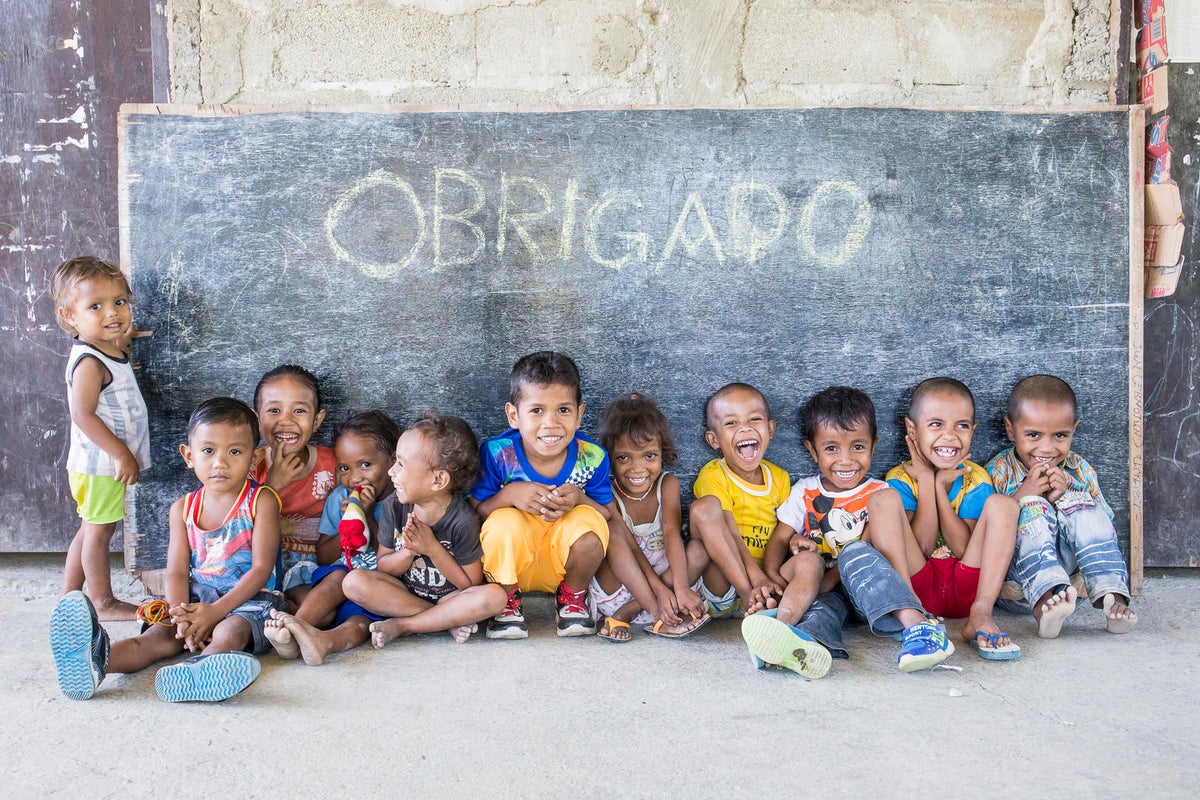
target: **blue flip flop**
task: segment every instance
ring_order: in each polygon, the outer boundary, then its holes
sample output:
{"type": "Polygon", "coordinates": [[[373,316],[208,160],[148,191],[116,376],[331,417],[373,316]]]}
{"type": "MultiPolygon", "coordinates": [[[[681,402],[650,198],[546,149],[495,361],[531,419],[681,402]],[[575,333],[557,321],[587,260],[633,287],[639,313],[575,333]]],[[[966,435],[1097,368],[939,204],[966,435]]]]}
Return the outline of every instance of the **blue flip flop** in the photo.
{"type": "Polygon", "coordinates": [[[1001,661],[1018,659],[1021,655],[1021,648],[1010,640],[1009,644],[1001,646],[997,644],[998,639],[1010,636],[1005,632],[999,632],[990,635],[982,631],[976,631],[970,642],[971,646],[986,660],[994,660],[1001,661]],[[980,646],[978,641],[980,637],[986,638],[990,646],[985,648],[980,646]]]}

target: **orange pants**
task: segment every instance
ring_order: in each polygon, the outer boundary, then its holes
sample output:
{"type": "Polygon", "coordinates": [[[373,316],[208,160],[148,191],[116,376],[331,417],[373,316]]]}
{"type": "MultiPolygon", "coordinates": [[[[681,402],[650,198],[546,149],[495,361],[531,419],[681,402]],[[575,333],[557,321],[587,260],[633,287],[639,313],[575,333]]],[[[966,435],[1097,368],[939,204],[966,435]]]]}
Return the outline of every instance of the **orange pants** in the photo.
{"type": "Polygon", "coordinates": [[[491,581],[504,585],[516,585],[523,591],[555,591],[565,575],[565,566],[571,546],[581,537],[589,532],[597,535],[606,551],[609,535],[607,522],[597,510],[581,503],[555,522],[547,522],[540,517],[509,507],[496,509],[483,522],[480,537],[483,553],[482,563],[486,574],[491,581]]]}

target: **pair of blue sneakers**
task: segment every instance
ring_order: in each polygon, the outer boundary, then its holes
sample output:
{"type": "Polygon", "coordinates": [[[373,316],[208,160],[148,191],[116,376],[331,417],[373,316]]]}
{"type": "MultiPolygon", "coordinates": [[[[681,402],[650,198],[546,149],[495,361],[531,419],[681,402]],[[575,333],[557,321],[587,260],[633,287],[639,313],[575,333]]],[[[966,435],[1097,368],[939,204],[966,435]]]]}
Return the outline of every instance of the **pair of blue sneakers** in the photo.
{"type": "MultiPolygon", "coordinates": [[[[106,676],[109,663],[110,645],[108,634],[100,623],[91,600],[82,591],[72,591],[62,597],[51,614],[49,636],[60,688],[67,697],[78,700],[91,698],[106,676]]],[[[226,652],[208,655],[199,655],[159,669],[155,677],[155,687],[160,698],[168,702],[225,700],[247,688],[260,675],[261,667],[255,656],[242,652],[226,652]]]]}

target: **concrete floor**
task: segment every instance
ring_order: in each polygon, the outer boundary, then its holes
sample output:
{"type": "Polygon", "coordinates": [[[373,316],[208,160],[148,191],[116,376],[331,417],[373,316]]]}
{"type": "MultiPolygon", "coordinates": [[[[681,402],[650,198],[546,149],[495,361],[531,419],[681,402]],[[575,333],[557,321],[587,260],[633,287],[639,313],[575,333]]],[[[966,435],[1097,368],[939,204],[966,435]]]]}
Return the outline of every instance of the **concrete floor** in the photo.
{"type": "MultiPolygon", "coordinates": [[[[759,797],[950,797],[1195,798],[1200,790],[1200,571],[1151,572],[1135,605],[1142,619],[1130,635],[1106,635],[1098,612],[1081,607],[1055,641],[1038,640],[1030,618],[999,617],[1024,649],[1024,658],[1011,663],[985,663],[964,644],[948,662],[953,668],[906,676],[894,668],[897,643],[874,638],[862,627],[849,630],[850,661],[835,662],[829,677],[810,683],[787,671],[751,669],[735,622],[715,622],[688,640],[670,641],[641,635],[621,646],[595,639],[557,640],[549,597],[527,601],[532,637],[526,642],[491,642],[478,635],[461,647],[442,635],[395,642],[382,651],[358,649],[316,668],[265,656],[260,679],[240,696],[220,704],[165,704],[154,695],[152,669],[132,676],[111,676],[90,701],[70,701],[58,691],[45,628],[58,591],[56,559],[4,556],[0,570],[0,695],[4,798],[79,797],[475,797],[759,797]]],[[[134,634],[134,623],[110,625],[115,638],[134,634]]]]}

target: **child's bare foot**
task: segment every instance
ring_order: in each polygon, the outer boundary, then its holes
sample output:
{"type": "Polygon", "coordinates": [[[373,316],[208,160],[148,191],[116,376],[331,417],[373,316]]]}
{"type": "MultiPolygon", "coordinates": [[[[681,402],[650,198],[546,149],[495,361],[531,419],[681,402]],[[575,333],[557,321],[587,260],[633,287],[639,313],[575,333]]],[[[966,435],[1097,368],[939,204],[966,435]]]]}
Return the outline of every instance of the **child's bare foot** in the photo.
{"type": "Polygon", "coordinates": [[[371,644],[373,648],[380,649],[394,639],[402,635],[400,627],[400,619],[392,618],[381,621],[372,622],[369,627],[371,644]]]}
{"type": "Polygon", "coordinates": [[[291,615],[283,615],[283,623],[293,639],[305,664],[312,666],[321,665],[330,653],[330,648],[324,641],[319,630],[305,622],[291,615]]]}
{"type": "Polygon", "coordinates": [[[1064,621],[1074,612],[1078,594],[1074,586],[1068,586],[1061,588],[1056,592],[1052,589],[1034,609],[1033,614],[1038,623],[1038,636],[1042,638],[1056,638],[1059,634],[1064,621]]]}
{"type": "Polygon", "coordinates": [[[106,600],[92,600],[100,621],[131,621],[136,619],[137,606],[114,598],[110,598],[106,600]]]}
{"type": "Polygon", "coordinates": [[[1103,602],[1103,609],[1106,620],[1107,629],[1110,633],[1119,634],[1127,633],[1137,623],[1137,613],[1130,608],[1122,597],[1112,593],[1104,595],[1103,602]]]}
{"type": "Polygon", "coordinates": [[[278,655],[285,659],[297,659],[300,655],[300,649],[293,636],[286,626],[287,621],[295,618],[291,615],[273,609],[270,613],[271,618],[264,622],[264,634],[278,655]]]}
{"type": "Polygon", "coordinates": [[[452,628],[448,631],[456,643],[462,644],[466,642],[470,635],[478,631],[478,625],[473,623],[469,625],[460,626],[452,628]]]}

